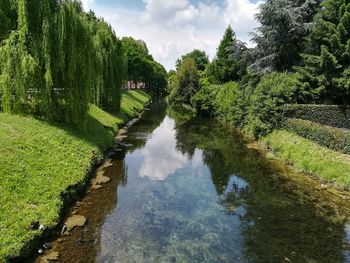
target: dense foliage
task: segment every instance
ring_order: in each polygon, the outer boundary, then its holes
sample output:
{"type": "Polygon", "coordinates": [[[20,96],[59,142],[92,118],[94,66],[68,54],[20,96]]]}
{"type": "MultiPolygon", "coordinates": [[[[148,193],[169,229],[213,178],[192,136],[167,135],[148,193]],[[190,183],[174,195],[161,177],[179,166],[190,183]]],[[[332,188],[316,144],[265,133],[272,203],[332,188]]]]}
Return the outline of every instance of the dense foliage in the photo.
{"type": "Polygon", "coordinates": [[[139,82],[143,82],[146,84],[146,88],[153,94],[163,94],[166,92],[167,84],[167,73],[164,67],[153,59],[153,58],[149,53],[149,51],[145,42],[141,40],[136,40],[131,37],[123,37],[122,40],[123,48],[127,56],[127,63],[128,67],[127,72],[127,78],[132,81],[139,82]]]}
{"type": "Polygon", "coordinates": [[[244,43],[237,39],[235,34],[230,25],[226,30],[224,36],[219,45],[216,56],[212,63],[208,66],[207,73],[209,78],[213,83],[222,84],[226,82],[239,80],[243,76],[245,72],[245,53],[247,49],[244,43]]]}
{"type": "Polygon", "coordinates": [[[327,0],[322,3],[322,9],[316,17],[309,39],[309,50],[308,54],[303,54],[304,66],[297,68],[303,77],[305,102],[310,101],[331,103],[346,104],[350,104],[350,1],[346,0],[327,0]]]}
{"type": "Polygon", "coordinates": [[[274,71],[280,71],[291,70],[293,66],[300,62],[300,52],[304,51],[305,47],[305,42],[304,38],[310,33],[310,28],[313,18],[317,11],[319,6],[320,0],[270,0],[260,5],[260,13],[256,16],[260,24],[255,33],[253,33],[253,40],[258,46],[252,50],[254,58],[251,68],[260,73],[264,73],[274,71]]]}
{"type": "Polygon", "coordinates": [[[185,59],[192,58],[195,62],[198,70],[200,71],[204,71],[209,63],[209,59],[207,54],[203,51],[196,49],[191,52],[184,55],[179,59],[176,61],[176,68],[179,68],[182,63],[185,59]]]}
{"type": "Polygon", "coordinates": [[[1,69],[0,84],[2,99],[2,107],[4,111],[15,113],[29,113],[44,117],[50,120],[64,121],[79,126],[85,126],[88,107],[90,102],[112,111],[118,110],[120,103],[120,89],[124,79],[126,63],[121,44],[108,24],[92,15],[84,13],[79,2],[72,1],[40,0],[32,1],[19,0],[12,2],[17,18],[17,26],[2,43],[0,50],[1,69]]]}
{"type": "Polygon", "coordinates": [[[181,104],[182,103],[186,104],[190,104],[191,99],[196,93],[199,89],[199,80],[200,76],[195,62],[193,58],[188,58],[183,60],[176,74],[172,77],[170,85],[170,101],[181,104]]]}
{"type": "Polygon", "coordinates": [[[19,114],[31,114],[50,120],[69,123],[79,127],[85,127],[87,123],[87,113],[90,103],[109,111],[116,112],[120,109],[121,90],[128,76],[133,80],[143,80],[154,94],[162,93],[166,88],[166,70],[149,55],[146,45],[141,41],[130,40],[127,44],[117,38],[111,26],[102,19],[96,17],[93,12],[85,13],[79,1],[67,0],[14,0],[0,2],[0,99],[2,111],[19,114]]]}
{"type": "MultiPolygon", "coordinates": [[[[237,39],[231,26],[228,27],[218,48],[216,56],[206,67],[205,71],[200,73],[199,88],[195,95],[184,101],[180,95],[177,102],[185,103],[197,110],[197,114],[216,117],[237,127],[258,138],[281,126],[285,104],[309,103],[350,104],[350,2],[346,0],[300,0],[296,1],[288,0],[268,0],[260,5],[260,11],[256,17],[260,25],[252,35],[252,40],[257,45],[253,48],[247,48],[245,44],[237,39]]],[[[175,76],[179,73],[179,67],[176,74],[169,75],[169,82],[171,86],[179,86],[175,76]]],[[[172,89],[173,95],[180,89],[172,89]]]]}

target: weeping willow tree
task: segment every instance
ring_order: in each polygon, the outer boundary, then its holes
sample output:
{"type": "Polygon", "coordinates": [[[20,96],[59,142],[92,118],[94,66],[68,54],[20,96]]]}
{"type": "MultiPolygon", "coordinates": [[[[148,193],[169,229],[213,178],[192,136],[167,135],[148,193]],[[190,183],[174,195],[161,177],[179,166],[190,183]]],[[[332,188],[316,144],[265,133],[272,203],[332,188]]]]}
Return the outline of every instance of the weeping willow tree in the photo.
{"type": "Polygon", "coordinates": [[[27,0],[18,0],[17,9],[18,19],[17,17],[18,30],[11,33],[8,39],[4,40],[1,47],[0,51],[1,71],[0,80],[2,99],[2,107],[4,111],[15,113],[20,113],[28,111],[27,98],[27,91],[35,85],[35,73],[38,65],[36,60],[28,51],[28,19],[27,0]]]}
{"type": "Polygon", "coordinates": [[[94,35],[94,43],[96,50],[96,72],[99,73],[96,86],[97,88],[93,90],[92,98],[92,102],[96,105],[104,109],[111,111],[119,111],[121,95],[120,88],[126,77],[126,73],[127,65],[126,56],[122,48],[121,41],[117,39],[114,32],[110,26],[102,20],[96,18],[93,13],[90,12],[88,16],[91,22],[94,35]]]}
{"type": "MultiPolygon", "coordinates": [[[[121,95],[120,91],[125,79],[126,67],[126,59],[119,39],[117,39],[114,32],[108,24],[84,12],[79,1],[65,0],[12,0],[10,5],[1,4],[6,11],[0,12],[0,21],[6,21],[9,29],[14,23],[18,26],[0,43],[0,92],[2,109],[7,112],[19,114],[33,114],[50,120],[67,122],[80,127],[85,127],[88,108],[90,102],[109,110],[115,111],[119,109],[121,95]],[[11,8],[15,10],[15,15],[10,15],[11,8]]],[[[0,36],[5,36],[8,29],[4,29],[0,36]]]]}

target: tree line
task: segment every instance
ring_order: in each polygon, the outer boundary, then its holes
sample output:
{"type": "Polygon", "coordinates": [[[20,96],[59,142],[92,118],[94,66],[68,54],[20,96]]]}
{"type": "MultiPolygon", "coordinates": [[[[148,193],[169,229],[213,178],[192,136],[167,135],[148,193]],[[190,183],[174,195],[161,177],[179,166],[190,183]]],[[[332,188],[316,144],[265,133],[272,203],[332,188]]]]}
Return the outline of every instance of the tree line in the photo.
{"type": "Polygon", "coordinates": [[[251,35],[256,47],[250,48],[237,38],[231,26],[227,28],[218,48],[215,58],[210,62],[204,51],[196,50],[183,56],[177,62],[176,71],[170,72],[168,77],[170,97],[171,101],[188,105],[196,109],[199,114],[212,115],[227,121],[257,137],[264,135],[280,124],[282,106],[287,103],[305,103],[350,105],[350,0],[269,0],[260,5],[259,13],[255,16],[261,25],[251,35]]]}
{"type": "Polygon", "coordinates": [[[149,90],[154,94],[162,93],[166,88],[166,72],[163,66],[156,62],[149,53],[145,43],[131,38],[119,39],[110,25],[101,18],[97,18],[93,12],[84,12],[80,1],[68,0],[9,0],[0,2],[0,95],[1,107],[3,111],[17,114],[31,114],[49,120],[68,123],[81,127],[85,126],[87,118],[87,113],[90,103],[109,111],[114,112],[119,110],[121,97],[121,90],[127,79],[142,81],[146,83],[149,90]],[[143,65],[134,65],[140,60],[143,65]],[[143,72],[141,67],[146,68],[143,72]]]}

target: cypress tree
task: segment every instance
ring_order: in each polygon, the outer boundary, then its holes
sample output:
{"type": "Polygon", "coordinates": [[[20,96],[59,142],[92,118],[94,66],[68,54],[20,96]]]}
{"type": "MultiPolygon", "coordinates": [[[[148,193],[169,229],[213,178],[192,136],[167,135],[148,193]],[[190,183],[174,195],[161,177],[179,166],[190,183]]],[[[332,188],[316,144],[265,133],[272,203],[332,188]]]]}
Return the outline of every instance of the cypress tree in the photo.
{"type": "Polygon", "coordinates": [[[320,102],[350,104],[349,88],[350,52],[349,53],[350,39],[350,2],[343,0],[327,0],[322,3],[322,9],[316,19],[309,39],[309,44],[308,53],[302,55],[304,62],[303,66],[296,69],[301,73],[302,79],[305,84],[302,91],[303,95],[303,101],[312,100],[316,102],[320,102]]]}
{"type": "Polygon", "coordinates": [[[243,53],[246,49],[245,45],[237,39],[235,34],[231,26],[228,26],[218,48],[217,52],[216,57],[212,63],[208,67],[208,75],[212,82],[222,84],[231,81],[235,81],[239,80],[244,73],[245,67],[242,62],[243,53]]]}

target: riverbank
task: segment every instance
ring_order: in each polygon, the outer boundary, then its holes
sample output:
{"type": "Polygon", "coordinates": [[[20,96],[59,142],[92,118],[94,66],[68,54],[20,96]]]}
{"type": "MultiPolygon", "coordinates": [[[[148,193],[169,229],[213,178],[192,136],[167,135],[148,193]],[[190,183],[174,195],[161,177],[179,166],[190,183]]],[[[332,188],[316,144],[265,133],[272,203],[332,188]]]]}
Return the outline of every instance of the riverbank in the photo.
{"type": "Polygon", "coordinates": [[[18,256],[27,250],[32,242],[36,240],[43,233],[43,229],[54,227],[59,221],[64,202],[63,198],[72,200],[77,190],[83,188],[88,178],[91,170],[103,157],[105,152],[112,144],[119,125],[138,115],[150,98],[146,93],[139,91],[123,92],[120,113],[113,115],[93,106],[89,109],[88,129],[85,133],[66,126],[57,126],[29,117],[23,117],[0,113],[0,151],[1,155],[0,162],[0,176],[1,180],[0,191],[1,195],[0,202],[0,262],[18,256]],[[37,229],[41,224],[41,230],[37,229]]]}
{"type": "MultiPolygon", "coordinates": [[[[202,262],[206,260],[210,262],[284,262],[289,260],[295,262],[343,262],[343,255],[348,252],[347,242],[343,237],[348,234],[349,202],[349,193],[339,193],[333,189],[323,190],[317,180],[293,169],[279,161],[266,159],[264,155],[247,148],[246,140],[241,133],[214,120],[202,118],[190,118],[186,120],[172,109],[159,107],[155,101],[147,112],[127,132],[122,144],[129,145],[109,158],[99,169],[111,180],[99,190],[91,189],[68,211],[67,220],[75,215],[84,216],[88,223],[82,227],[76,227],[66,235],[62,235],[42,241],[49,243],[52,249],[45,251],[46,255],[59,255],[59,262],[107,262],[202,262]]],[[[38,258],[35,262],[41,262],[46,256],[38,258]]]]}
{"type": "Polygon", "coordinates": [[[301,171],[318,177],[326,187],[326,183],[330,183],[330,185],[349,190],[350,182],[350,156],[324,147],[312,141],[285,130],[276,130],[261,140],[261,141],[266,144],[270,152],[270,156],[279,159],[301,171]]]}

